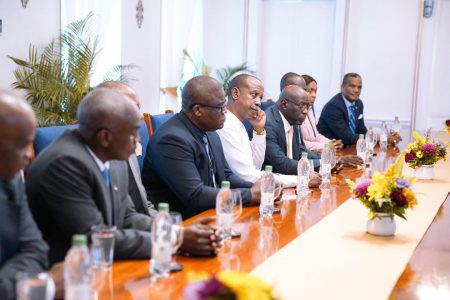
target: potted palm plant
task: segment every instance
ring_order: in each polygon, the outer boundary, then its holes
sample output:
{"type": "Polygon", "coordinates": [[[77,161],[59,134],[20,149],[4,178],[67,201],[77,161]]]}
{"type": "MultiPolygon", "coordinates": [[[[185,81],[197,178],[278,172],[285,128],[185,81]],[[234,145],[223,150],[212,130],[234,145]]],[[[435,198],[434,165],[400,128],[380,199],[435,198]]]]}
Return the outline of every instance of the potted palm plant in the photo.
{"type": "MultiPolygon", "coordinates": [[[[32,106],[38,118],[39,126],[47,126],[72,124],[76,119],[76,110],[79,103],[82,99],[92,88],[90,80],[92,74],[95,59],[99,52],[97,36],[92,37],[89,30],[92,14],[89,14],[84,20],[72,22],[56,37],[39,53],[38,48],[30,44],[29,49],[28,59],[24,60],[16,57],[7,56],[17,64],[14,74],[15,80],[12,84],[13,88],[24,90],[26,94],[26,99],[32,106]]],[[[106,76],[105,80],[123,80],[122,72],[133,66],[115,66],[111,72],[106,76]]]]}

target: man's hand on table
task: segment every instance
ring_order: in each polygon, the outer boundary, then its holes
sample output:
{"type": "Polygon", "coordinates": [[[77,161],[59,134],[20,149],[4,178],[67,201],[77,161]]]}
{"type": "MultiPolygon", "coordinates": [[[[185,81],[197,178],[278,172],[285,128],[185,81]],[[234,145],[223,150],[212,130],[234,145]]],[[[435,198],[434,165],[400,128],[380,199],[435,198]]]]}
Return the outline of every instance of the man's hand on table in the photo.
{"type": "Polygon", "coordinates": [[[218,240],[215,227],[210,224],[215,219],[212,217],[205,217],[196,221],[184,229],[184,238],[180,250],[194,256],[211,256],[216,254],[218,246],[218,240]]]}

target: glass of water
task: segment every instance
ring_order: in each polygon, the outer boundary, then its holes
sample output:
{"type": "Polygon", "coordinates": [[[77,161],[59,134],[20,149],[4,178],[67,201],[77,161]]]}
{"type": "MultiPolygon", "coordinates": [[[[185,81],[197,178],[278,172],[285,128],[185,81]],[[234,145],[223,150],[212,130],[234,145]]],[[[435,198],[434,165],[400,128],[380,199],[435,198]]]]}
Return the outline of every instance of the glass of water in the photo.
{"type": "Polygon", "coordinates": [[[32,274],[26,272],[22,272],[17,274],[16,279],[17,279],[16,288],[16,299],[21,300],[50,300],[54,299],[55,293],[55,284],[52,278],[49,274],[45,273],[32,274]]]}
{"type": "Polygon", "coordinates": [[[117,228],[114,226],[110,226],[102,224],[91,227],[92,233],[92,247],[91,245],[92,260],[94,268],[100,268],[108,270],[112,267],[114,255],[114,232],[117,228]]]}

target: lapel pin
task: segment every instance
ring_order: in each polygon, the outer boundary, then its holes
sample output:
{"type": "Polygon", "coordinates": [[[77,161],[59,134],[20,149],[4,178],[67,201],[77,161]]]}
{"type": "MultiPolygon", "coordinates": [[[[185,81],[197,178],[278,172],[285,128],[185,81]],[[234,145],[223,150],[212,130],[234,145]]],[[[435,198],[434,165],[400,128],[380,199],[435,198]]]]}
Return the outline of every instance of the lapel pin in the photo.
{"type": "Polygon", "coordinates": [[[119,190],[117,186],[114,185],[113,187],[113,191],[115,192],[119,192],[117,191],[119,190]]]}

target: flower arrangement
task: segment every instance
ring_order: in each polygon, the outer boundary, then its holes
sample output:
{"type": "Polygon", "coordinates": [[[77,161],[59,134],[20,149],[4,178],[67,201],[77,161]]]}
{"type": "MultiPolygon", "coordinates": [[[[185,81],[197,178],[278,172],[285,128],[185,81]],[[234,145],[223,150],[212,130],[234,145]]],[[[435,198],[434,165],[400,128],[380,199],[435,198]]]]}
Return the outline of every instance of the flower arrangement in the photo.
{"type": "Polygon", "coordinates": [[[267,284],[257,277],[249,274],[235,271],[223,271],[212,277],[206,274],[198,275],[188,275],[193,280],[197,280],[187,285],[184,289],[183,299],[190,300],[229,300],[233,299],[240,300],[272,300],[276,299],[273,295],[272,286],[267,284]]]}
{"type": "Polygon", "coordinates": [[[450,135],[450,119],[448,119],[447,121],[446,119],[445,126],[446,130],[449,135],[450,135]]]}
{"type": "Polygon", "coordinates": [[[421,136],[421,135],[414,131],[413,134],[414,141],[408,145],[404,152],[405,152],[405,162],[408,163],[411,168],[418,168],[425,165],[433,165],[437,163],[440,159],[445,159],[447,153],[447,149],[448,143],[444,143],[438,140],[436,141],[429,139],[430,131],[429,129],[425,136],[421,136]]]}
{"type": "Polygon", "coordinates": [[[353,197],[359,200],[369,211],[369,218],[372,219],[381,213],[387,214],[392,218],[396,215],[406,220],[405,213],[407,208],[412,208],[417,204],[417,200],[410,186],[413,182],[405,179],[401,176],[403,167],[403,158],[401,154],[396,162],[390,165],[388,169],[385,173],[375,172],[371,179],[367,179],[357,184],[350,180],[347,181],[351,188],[353,197]]]}

